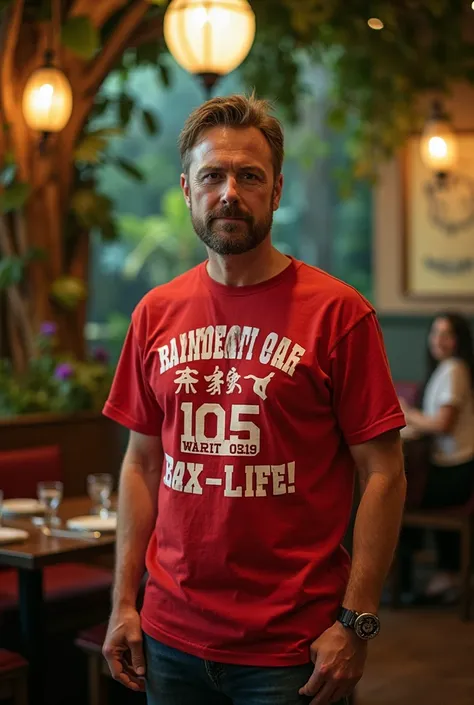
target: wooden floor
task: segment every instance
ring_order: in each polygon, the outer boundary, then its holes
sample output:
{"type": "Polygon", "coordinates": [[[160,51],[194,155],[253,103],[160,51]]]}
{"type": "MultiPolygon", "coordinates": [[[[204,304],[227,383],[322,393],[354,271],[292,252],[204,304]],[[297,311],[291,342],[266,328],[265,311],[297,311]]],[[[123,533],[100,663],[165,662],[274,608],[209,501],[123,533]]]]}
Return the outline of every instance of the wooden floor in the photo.
{"type": "Polygon", "coordinates": [[[369,646],[369,657],[366,672],[358,687],[357,705],[474,705],[474,621],[463,624],[452,610],[416,610],[406,608],[396,612],[385,610],[381,612],[382,626],[380,634],[369,646]]]}

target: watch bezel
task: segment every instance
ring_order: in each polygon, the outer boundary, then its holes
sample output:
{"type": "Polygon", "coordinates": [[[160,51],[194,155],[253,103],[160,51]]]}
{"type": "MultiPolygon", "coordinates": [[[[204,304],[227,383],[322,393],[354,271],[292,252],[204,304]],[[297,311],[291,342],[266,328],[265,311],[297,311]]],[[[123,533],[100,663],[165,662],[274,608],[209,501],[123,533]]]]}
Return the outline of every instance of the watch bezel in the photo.
{"type": "Polygon", "coordinates": [[[368,612],[364,612],[357,615],[353,627],[355,632],[360,639],[365,640],[370,640],[374,638],[379,634],[380,630],[380,620],[377,615],[368,612]],[[362,630],[362,625],[367,619],[368,617],[375,624],[375,629],[369,634],[362,630]]]}

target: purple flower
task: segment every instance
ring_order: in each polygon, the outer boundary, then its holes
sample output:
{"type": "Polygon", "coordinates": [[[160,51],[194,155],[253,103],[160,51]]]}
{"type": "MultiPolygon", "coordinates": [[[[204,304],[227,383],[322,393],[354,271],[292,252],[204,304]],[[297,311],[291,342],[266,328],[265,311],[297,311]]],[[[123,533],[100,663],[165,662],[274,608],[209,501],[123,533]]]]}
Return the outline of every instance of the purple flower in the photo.
{"type": "Polygon", "coordinates": [[[107,364],[109,361],[109,354],[108,352],[105,348],[101,347],[97,347],[93,352],[92,356],[94,361],[99,362],[97,363],[107,364]]]}
{"type": "Polygon", "coordinates": [[[54,374],[55,378],[62,381],[69,379],[74,373],[74,369],[71,364],[67,363],[60,363],[56,368],[54,374]]]}
{"type": "Polygon", "coordinates": [[[56,323],[55,323],[51,321],[43,321],[40,327],[40,331],[41,335],[49,337],[55,335],[57,328],[56,323]]]}

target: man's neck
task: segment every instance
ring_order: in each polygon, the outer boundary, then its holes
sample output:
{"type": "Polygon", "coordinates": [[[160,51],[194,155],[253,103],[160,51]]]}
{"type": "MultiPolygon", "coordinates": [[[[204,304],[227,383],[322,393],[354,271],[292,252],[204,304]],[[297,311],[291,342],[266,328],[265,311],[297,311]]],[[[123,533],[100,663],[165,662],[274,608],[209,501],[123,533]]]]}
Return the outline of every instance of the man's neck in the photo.
{"type": "Polygon", "coordinates": [[[289,266],[289,258],[264,241],[260,246],[248,252],[237,255],[220,255],[208,250],[209,259],[207,265],[207,270],[210,277],[218,283],[228,286],[239,287],[257,284],[272,278],[289,266]]]}

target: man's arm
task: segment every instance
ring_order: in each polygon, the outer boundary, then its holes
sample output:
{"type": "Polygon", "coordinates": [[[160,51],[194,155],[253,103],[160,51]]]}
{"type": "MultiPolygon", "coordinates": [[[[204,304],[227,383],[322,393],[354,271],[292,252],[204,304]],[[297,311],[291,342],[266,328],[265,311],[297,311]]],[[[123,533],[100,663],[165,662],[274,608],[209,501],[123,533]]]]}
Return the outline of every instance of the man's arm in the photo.
{"type": "Polygon", "coordinates": [[[114,609],[123,605],[135,607],[140,584],[145,570],[145,557],[148,544],[156,520],[158,491],[161,474],[163,455],[160,437],[146,436],[132,431],[122,466],[119,487],[118,518],[116,550],[116,561],[113,600],[114,609]]]}
{"type": "Polygon", "coordinates": [[[122,466],[119,488],[119,495],[115,574],[112,611],[103,652],[114,678],[133,690],[143,690],[143,684],[140,678],[144,675],[145,669],[142,647],[140,620],[136,607],[138,592],[145,568],[145,557],[148,544],[156,520],[158,492],[161,474],[163,454],[160,437],[142,435],[132,431],[122,466]],[[126,659],[129,651],[131,663],[126,659]]]}
{"type": "Polygon", "coordinates": [[[385,580],[391,564],[398,539],[406,492],[406,481],[402,448],[398,431],[390,431],[372,440],[350,448],[358,470],[361,494],[361,498],[356,517],[353,538],[352,568],[343,603],[344,607],[360,612],[377,612],[385,580]]]}
{"type": "MultiPolygon", "coordinates": [[[[359,612],[377,612],[385,579],[391,564],[398,539],[406,491],[406,483],[402,450],[398,431],[389,431],[372,440],[350,447],[359,475],[362,496],[356,517],[353,539],[352,567],[343,603],[344,607],[359,612]]],[[[309,705],[328,705],[350,695],[363,674],[367,653],[367,642],[360,639],[355,633],[336,622],[311,645],[311,654],[315,667],[310,679],[300,690],[301,694],[314,697],[309,705]]]]}

